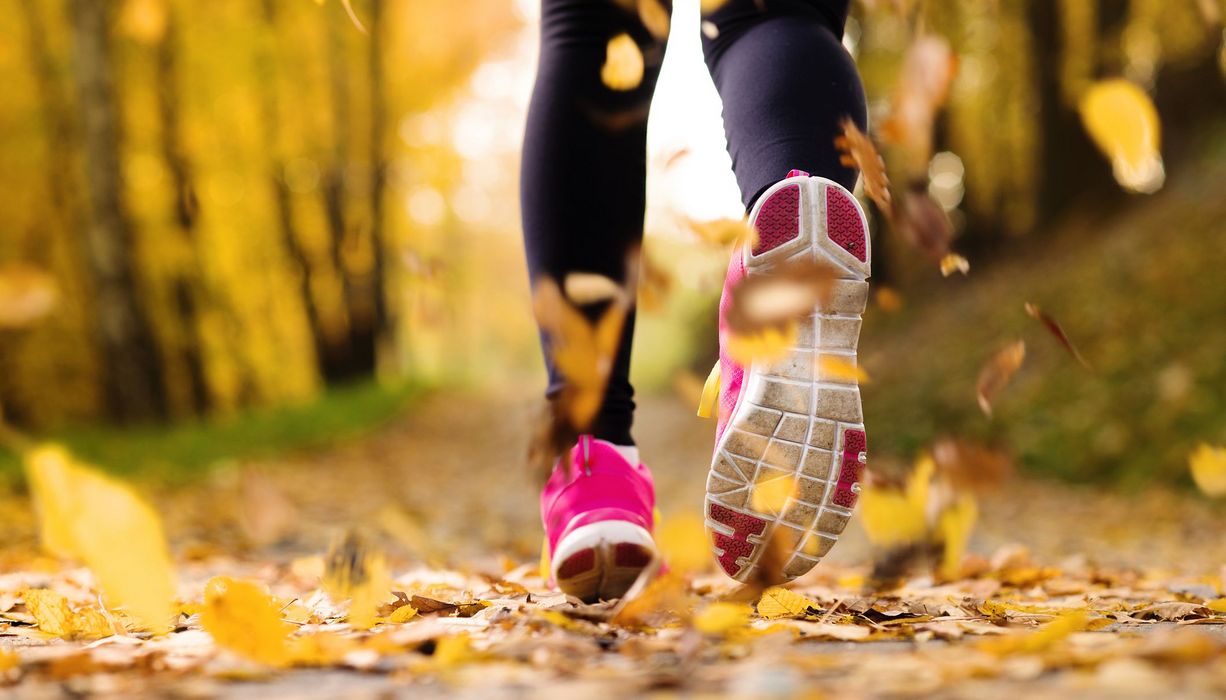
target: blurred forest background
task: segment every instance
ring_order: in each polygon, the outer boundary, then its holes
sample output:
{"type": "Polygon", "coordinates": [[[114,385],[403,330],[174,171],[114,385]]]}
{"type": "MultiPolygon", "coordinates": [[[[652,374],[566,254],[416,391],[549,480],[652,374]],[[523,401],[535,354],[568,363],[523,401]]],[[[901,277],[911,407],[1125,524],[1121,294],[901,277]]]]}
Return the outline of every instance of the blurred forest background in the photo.
{"type": "MultiPolygon", "coordinates": [[[[354,22],[338,0],[1,0],[0,75],[6,89],[0,105],[0,407],[8,425],[57,438],[109,467],[128,471],[149,460],[196,466],[256,448],[286,447],[370,426],[392,414],[422,386],[511,387],[534,393],[541,375],[518,236],[516,149],[534,67],[536,6],[529,0],[353,0],[354,22]]],[[[1191,443],[1226,440],[1226,284],[1226,38],[1222,0],[933,0],[920,9],[922,26],[948,40],[958,60],[948,104],[936,123],[935,157],[919,165],[885,152],[892,171],[931,194],[951,218],[971,274],[946,279],[883,226],[875,225],[878,300],[865,329],[866,411],[879,451],[906,459],[935,436],[955,432],[1009,445],[1027,467],[1076,479],[1181,480],[1191,443]],[[1153,195],[1125,192],[1084,128],[1077,107],[1089,84],[1122,76],[1149,93],[1161,118],[1165,185],[1153,195]],[[991,421],[974,404],[974,375],[1000,345],[1036,327],[1021,309],[1028,300],[1056,315],[1094,369],[1080,369],[1038,334],[1028,364],[991,421]]],[[[653,117],[648,253],[672,282],[641,323],[635,370],[641,390],[689,392],[714,352],[714,311],[725,254],[695,238],[685,219],[738,215],[736,197],[718,166],[728,163],[705,122],[662,94],[653,117]]],[[[874,116],[886,112],[904,74],[909,3],[856,2],[845,42],[862,67],[874,116]]],[[[697,3],[678,2],[663,90],[694,90],[706,107],[713,93],[697,55],[697,3]]]]}

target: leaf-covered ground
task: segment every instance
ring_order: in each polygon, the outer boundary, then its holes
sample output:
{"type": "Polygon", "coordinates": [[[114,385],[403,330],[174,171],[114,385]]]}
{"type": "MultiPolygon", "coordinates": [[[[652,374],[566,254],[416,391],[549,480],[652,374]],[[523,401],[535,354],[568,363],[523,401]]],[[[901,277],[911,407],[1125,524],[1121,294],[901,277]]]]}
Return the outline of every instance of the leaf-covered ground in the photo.
{"type": "MultiPolygon", "coordinates": [[[[1226,691],[1226,615],[1221,566],[1226,563],[1225,514],[1198,498],[1155,491],[1126,497],[1068,485],[1017,478],[980,502],[981,520],[959,578],[942,584],[920,573],[887,591],[866,584],[872,552],[855,524],[828,560],[794,586],[749,596],[710,571],[660,578],[630,604],[584,607],[544,588],[535,571],[539,539],[533,478],[521,467],[528,400],[451,395],[433,396],[403,419],[361,442],[218,470],[202,484],[154,494],[178,563],[179,626],[165,637],[109,633],[132,625],[99,607],[91,576],[38,553],[34,523],[24,495],[12,494],[3,503],[5,542],[0,567],[0,697],[127,696],[143,690],[181,697],[602,696],[677,692],[745,697],[1012,696],[1024,691],[1050,697],[1144,695],[1216,696],[1226,691]],[[349,606],[322,591],[325,554],[339,532],[363,531],[369,550],[385,557],[387,574],[365,631],[353,629],[349,606]]],[[[665,527],[694,517],[701,502],[710,427],[673,399],[646,399],[639,420],[642,449],[657,473],[665,527]]]]}

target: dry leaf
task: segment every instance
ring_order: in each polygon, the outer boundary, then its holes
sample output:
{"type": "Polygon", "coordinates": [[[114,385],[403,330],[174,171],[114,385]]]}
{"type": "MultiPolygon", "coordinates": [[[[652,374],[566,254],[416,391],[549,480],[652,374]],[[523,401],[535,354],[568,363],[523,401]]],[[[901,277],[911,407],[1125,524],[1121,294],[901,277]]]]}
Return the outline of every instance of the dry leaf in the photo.
{"type": "Polygon", "coordinates": [[[970,268],[969,261],[964,257],[955,253],[949,253],[942,257],[940,261],[940,271],[943,277],[948,277],[955,272],[959,272],[964,275],[968,273],[970,268]]]}
{"type": "Polygon", "coordinates": [[[287,666],[292,659],[287,641],[288,636],[294,629],[293,625],[282,620],[279,610],[280,606],[256,583],[219,576],[209,580],[205,587],[204,609],[201,615],[201,625],[212,637],[217,644],[250,659],[275,667],[287,666]]]}
{"type": "Polygon", "coordinates": [[[768,275],[748,276],[731,290],[731,302],[725,316],[729,329],[735,334],[744,336],[758,333],[765,329],[783,330],[813,313],[818,306],[827,303],[839,274],[831,265],[804,258],[782,262],[768,275]]]}
{"type": "Polygon", "coordinates": [[[637,0],[638,14],[641,22],[656,39],[663,40],[667,38],[669,34],[671,18],[669,12],[659,0],[637,0]]]}
{"type": "Polygon", "coordinates": [[[818,358],[817,376],[819,380],[856,384],[868,383],[870,378],[866,371],[854,362],[854,355],[850,358],[837,355],[821,354],[818,358]]]}
{"type": "Polygon", "coordinates": [[[680,514],[676,516],[663,519],[655,530],[655,540],[663,559],[667,563],[670,570],[681,575],[705,571],[709,568],[712,560],[704,524],[700,518],[691,514],[680,514]]]}
{"type": "Polygon", "coordinates": [[[739,245],[746,244],[753,248],[757,243],[757,230],[745,218],[739,219],[728,218],[704,221],[688,219],[684,220],[686,227],[704,242],[715,246],[724,247],[732,244],[739,245]]]}
{"type": "Polygon", "coordinates": [[[1157,111],[1148,95],[1138,86],[1124,79],[1111,79],[1094,83],[1082,98],[1079,108],[1084,125],[1097,146],[1111,160],[1114,177],[1120,185],[1129,190],[1144,193],[1154,193],[1163,186],[1165,175],[1160,149],[1160,123],[1157,111]]]}
{"type": "Polygon", "coordinates": [[[896,313],[902,310],[903,300],[901,296],[897,291],[890,287],[879,287],[875,293],[875,298],[878,308],[887,313],[896,313]]]}
{"type": "Polygon", "coordinates": [[[914,186],[904,191],[900,201],[896,202],[891,220],[894,230],[910,245],[935,260],[939,260],[947,254],[953,237],[953,230],[946,212],[928,193],[926,187],[914,186]]]}
{"type": "Polygon", "coordinates": [[[390,578],[383,555],[362,535],[356,531],[350,531],[334,543],[325,560],[324,588],[335,600],[350,599],[347,621],[354,629],[368,629],[375,624],[377,609],[390,595],[390,578]]]}
{"type": "Polygon", "coordinates": [[[945,103],[958,63],[948,43],[943,38],[933,35],[919,35],[908,48],[903,60],[902,72],[893,96],[890,115],[883,125],[882,132],[887,141],[901,146],[906,156],[905,169],[909,177],[916,177],[925,172],[932,153],[933,134],[936,112],[945,103]]]}
{"type": "Polygon", "coordinates": [[[764,591],[756,606],[757,614],[765,619],[771,620],[783,618],[796,618],[815,617],[822,613],[818,602],[794,591],[778,587],[771,587],[764,591]]]}
{"type": "Polygon", "coordinates": [[[1216,497],[1226,495],[1226,447],[1218,446],[1212,446],[1202,443],[1189,455],[1189,468],[1194,481],[1198,488],[1207,495],[1216,497]]]}
{"type": "Polygon", "coordinates": [[[884,160],[869,137],[862,132],[851,119],[845,117],[841,123],[843,134],[835,139],[835,144],[840,152],[840,161],[844,166],[858,168],[863,179],[865,191],[880,210],[889,214],[893,207],[889,187],[889,182],[884,160]]]}
{"type": "Polygon", "coordinates": [[[718,601],[708,605],[697,613],[692,620],[693,627],[704,634],[723,636],[735,631],[744,629],[749,623],[752,610],[747,604],[718,601]]]}
{"type": "Polygon", "coordinates": [[[127,486],[71,459],[67,452],[56,446],[40,446],[25,454],[25,469],[40,520],[42,541],[53,554],[77,557],[91,569],[109,605],[122,608],[152,632],[168,632],[173,615],[174,577],[160,519],[154,511],[127,486]]]}
{"type": "Polygon", "coordinates": [[[1056,320],[1034,304],[1026,302],[1024,307],[1027,314],[1041,322],[1044,326],[1074,358],[1083,368],[1090,369],[1090,365],[1072,343],[1063,329],[1056,320]]]}
{"type": "Polygon", "coordinates": [[[958,489],[981,491],[997,487],[1012,473],[1012,460],[1006,453],[979,445],[972,444],[962,440],[946,438],[937,441],[932,447],[931,455],[936,467],[937,473],[948,480],[958,489]]]}
{"type": "Polygon", "coordinates": [[[977,381],[977,394],[979,405],[984,413],[988,416],[992,416],[992,405],[1000,391],[1006,386],[1012,377],[1021,366],[1025,356],[1025,342],[1020,340],[1001,349],[987,362],[981,370],[977,381]]]}
{"type": "Polygon", "coordinates": [[[644,58],[634,39],[624,32],[609,39],[606,49],[606,58],[601,70],[601,79],[604,85],[613,91],[632,91],[641,84],[644,72],[644,58]]]}

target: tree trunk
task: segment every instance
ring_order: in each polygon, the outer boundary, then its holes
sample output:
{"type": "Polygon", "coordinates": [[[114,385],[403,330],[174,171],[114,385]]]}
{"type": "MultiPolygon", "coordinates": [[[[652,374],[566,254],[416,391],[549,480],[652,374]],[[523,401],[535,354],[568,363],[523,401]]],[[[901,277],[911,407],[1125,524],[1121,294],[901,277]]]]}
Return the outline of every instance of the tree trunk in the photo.
{"type": "Polygon", "coordinates": [[[178,328],[177,337],[176,360],[187,374],[188,382],[187,402],[193,414],[202,415],[209,406],[209,392],[203,357],[203,346],[198,309],[207,297],[198,268],[198,249],[196,231],[198,205],[193,170],[184,142],[180,107],[182,99],[178,53],[180,38],[177,14],[172,2],[168,2],[165,30],[156,52],[158,114],[161,124],[161,147],[164,161],[171,178],[175,222],[189,256],[190,264],[178,267],[172,282],[178,328]]]}
{"type": "Polygon", "coordinates": [[[384,51],[385,23],[384,18],[385,0],[370,0],[368,72],[370,87],[370,118],[371,122],[370,145],[370,244],[372,259],[369,285],[373,315],[371,332],[372,362],[377,364],[382,349],[387,347],[394,325],[386,293],[386,253],[384,200],[387,174],[387,102],[385,90],[384,51]]]}
{"type": "Polygon", "coordinates": [[[165,410],[159,356],[135,276],[132,255],[133,227],[123,199],[120,120],[114,93],[109,34],[111,0],[68,0],[75,50],[73,65],[81,115],[90,221],[85,236],[86,259],[93,278],[97,327],[103,357],[107,401],[114,416],[121,421],[142,420],[163,417],[165,410]]]}

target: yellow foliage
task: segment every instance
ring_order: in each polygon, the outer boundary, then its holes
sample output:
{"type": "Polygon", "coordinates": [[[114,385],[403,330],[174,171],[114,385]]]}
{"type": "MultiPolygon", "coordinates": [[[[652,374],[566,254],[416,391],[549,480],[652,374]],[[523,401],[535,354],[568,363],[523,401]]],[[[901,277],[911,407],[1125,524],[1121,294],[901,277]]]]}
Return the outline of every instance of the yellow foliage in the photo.
{"type": "Polygon", "coordinates": [[[953,505],[943,510],[939,515],[937,521],[937,532],[944,549],[940,573],[946,580],[952,580],[958,577],[970,534],[977,518],[977,505],[973,495],[964,493],[953,505]]]}
{"type": "Polygon", "coordinates": [[[783,477],[759,482],[755,484],[751,494],[752,508],[760,512],[771,513],[781,512],[785,507],[789,498],[794,494],[796,486],[795,478],[783,477]]]}
{"type": "Polygon", "coordinates": [[[722,635],[744,628],[748,625],[752,611],[749,606],[741,603],[724,602],[720,601],[710,604],[695,615],[692,621],[694,628],[705,634],[722,635]]]}
{"type": "Polygon", "coordinates": [[[765,590],[757,604],[757,614],[765,619],[776,619],[792,617],[805,617],[820,609],[818,602],[794,591],[779,587],[772,587],[765,590]]]}
{"type": "Polygon", "coordinates": [[[433,662],[436,666],[444,668],[451,668],[463,665],[476,659],[480,656],[472,647],[470,636],[466,632],[444,637],[437,640],[435,651],[432,657],[433,662]]]}
{"type": "Polygon", "coordinates": [[[416,616],[418,612],[416,608],[410,605],[403,605],[392,612],[387,618],[388,622],[395,623],[404,623],[416,616]]]}
{"type": "Polygon", "coordinates": [[[218,576],[209,580],[205,587],[205,606],[201,616],[201,625],[213,638],[217,644],[245,657],[272,666],[281,667],[289,664],[291,657],[287,639],[294,626],[282,620],[275,600],[255,583],[218,576]]]}
{"type": "Polygon", "coordinates": [[[703,386],[697,412],[698,416],[704,418],[714,417],[717,410],[721,380],[720,364],[717,360],[703,386]]]}
{"type": "Polygon", "coordinates": [[[984,650],[1000,655],[1041,653],[1049,649],[1075,632],[1083,631],[1090,627],[1090,619],[1086,610],[1078,609],[1060,614],[1034,632],[1020,635],[1006,636],[984,642],[980,645],[984,650]]]}
{"type": "Polygon", "coordinates": [[[7,650],[0,649],[0,674],[4,673],[20,666],[20,658],[17,654],[7,650]]]}
{"type": "Polygon", "coordinates": [[[969,261],[964,257],[955,253],[949,253],[942,257],[939,263],[940,271],[943,277],[948,277],[955,272],[959,272],[964,275],[968,273],[970,268],[969,261]]]}
{"type": "Polygon", "coordinates": [[[861,521],[869,538],[874,544],[890,546],[916,541],[923,538],[928,529],[926,509],[929,497],[930,481],[936,465],[930,457],[925,456],[917,464],[915,469],[908,478],[903,492],[884,487],[869,487],[862,492],[859,504],[861,521]]]}
{"type": "Polygon", "coordinates": [[[1149,97],[1140,87],[1124,79],[1111,79],[1094,83],[1080,101],[1080,111],[1085,127],[1096,144],[1111,160],[1115,178],[1126,189],[1150,194],[1162,187],[1165,175],[1160,151],[1160,123],[1157,111],[1149,97]]]}
{"type": "Polygon", "coordinates": [[[346,621],[355,629],[368,629],[376,623],[376,610],[389,594],[390,578],[383,555],[372,547],[368,541],[356,533],[349,533],[334,545],[327,558],[323,582],[325,590],[335,599],[351,599],[346,621]]]}
{"type": "Polygon", "coordinates": [[[122,608],[152,632],[168,632],[173,615],[174,577],[160,519],[150,506],[125,485],[73,460],[65,450],[54,445],[35,448],[25,455],[25,468],[40,521],[40,532],[45,548],[58,555],[78,558],[90,568],[109,604],[122,608]]]}
{"type": "Polygon", "coordinates": [[[870,378],[866,371],[852,361],[842,356],[822,354],[819,358],[818,373],[819,378],[837,382],[861,384],[870,382],[870,378]]]}
{"type": "Polygon", "coordinates": [[[610,39],[606,48],[606,59],[601,71],[601,80],[609,89],[617,91],[627,91],[638,87],[642,80],[644,69],[644,61],[641,51],[632,37],[625,33],[621,33],[610,39]]]}
{"type": "Polygon", "coordinates": [[[700,517],[687,513],[664,519],[656,530],[655,537],[657,545],[664,560],[672,571],[681,574],[704,571],[710,566],[711,556],[704,524],[700,517]]]}
{"type": "Polygon", "coordinates": [[[783,357],[796,343],[798,335],[798,324],[793,321],[780,328],[769,326],[756,333],[742,334],[731,333],[728,335],[726,349],[730,357],[742,365],[749,365],[755,362],[767,362],[783,357]]]}
{"type": "Polygon", "coordinates": [[[109,620],[98,610],[86,607],[74,612],[64,596],[54,591],[42,589],[28,589],[21,594],[29,612],[34,617],[39,630],[45,633],[69,639],[96,639],[113,635],[115,631],[109,620]]]}
{"type": "Polygon", "coordinates": [[[1211,496],[1221,496],[1226,495],[1226,447],[1219,446],[1213,447],[1206,444],[1200,444],[1189,457],[1189,465],[1192,476],[1198,488],[1204,493],[1211,496]]]}

